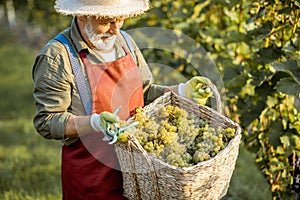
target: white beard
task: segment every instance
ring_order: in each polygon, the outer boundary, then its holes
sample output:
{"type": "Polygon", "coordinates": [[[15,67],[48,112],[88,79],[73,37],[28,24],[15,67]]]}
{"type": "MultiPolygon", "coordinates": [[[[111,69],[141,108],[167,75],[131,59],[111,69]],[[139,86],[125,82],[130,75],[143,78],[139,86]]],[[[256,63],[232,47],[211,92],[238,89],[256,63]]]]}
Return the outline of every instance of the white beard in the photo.
{"type": "Polygon", "coordinates": [[[116,40],[116,35],[110,34],[111,33],[98,34],[94,32],[91,21],[89,19],[87,23],[84,27],[84,30],[87,35],[87,36],[90,41],[95,47],[96,49],[101,50],[108,50],[112,49],[116,40]],[[107,39],[103,40],[102,37],[110,37],[107,39]]]}

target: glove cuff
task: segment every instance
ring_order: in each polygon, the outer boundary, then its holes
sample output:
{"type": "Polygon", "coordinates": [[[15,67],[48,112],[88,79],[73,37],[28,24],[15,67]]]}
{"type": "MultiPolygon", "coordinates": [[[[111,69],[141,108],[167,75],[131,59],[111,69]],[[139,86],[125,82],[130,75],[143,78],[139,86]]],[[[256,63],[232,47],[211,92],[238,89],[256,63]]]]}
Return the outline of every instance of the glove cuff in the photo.
{"type": "Polygon", "coordinates": [[[186,84],[184,83],[180,83],[178,86],[178,94],[181,96],[185,97],[185,90],[186,84]]]}
{"type": "Polygon", "coordinates": [[[103,131],[103,129],[100,124],[100,115],[95,113],[93,114],[92,115],[90,119],[90,124],[93,130],[98,131],[103,131]]]}

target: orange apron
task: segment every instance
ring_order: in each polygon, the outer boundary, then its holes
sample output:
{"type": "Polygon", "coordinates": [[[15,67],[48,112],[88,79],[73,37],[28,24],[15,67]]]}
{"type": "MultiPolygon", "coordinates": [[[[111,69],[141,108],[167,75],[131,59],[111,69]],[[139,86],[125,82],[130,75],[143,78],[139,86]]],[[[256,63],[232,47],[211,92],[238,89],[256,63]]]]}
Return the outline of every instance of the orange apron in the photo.
{"type": "MultiPolygon", "coordinates": [[[[126,199],[123,195],[123,189],[122,174],[120,170],[119,164],[115,154],[113,146],[102,140],[104,133],[91,133],[79,138],[81,139],[69,146],[63,146],[62,155],[62,174],[63,196],[63,200],[74,200],[78,199],[93,200],[121,200],[126,199]]],[[[121,119],[125,120],[134,112],[135,108],[142,106],[144,101],[143,96],[142,79],[137,66],[131,55],[124,48],[126,56],[115,61],[93,65],[88,60],[84,51],[79,53],[82,60],[85,65],[91,87],[93,104],[92,107],[92,113],[100,113],[103,111],[113,112],[120,105],[122,109],[118,115],[121,119]]]]}

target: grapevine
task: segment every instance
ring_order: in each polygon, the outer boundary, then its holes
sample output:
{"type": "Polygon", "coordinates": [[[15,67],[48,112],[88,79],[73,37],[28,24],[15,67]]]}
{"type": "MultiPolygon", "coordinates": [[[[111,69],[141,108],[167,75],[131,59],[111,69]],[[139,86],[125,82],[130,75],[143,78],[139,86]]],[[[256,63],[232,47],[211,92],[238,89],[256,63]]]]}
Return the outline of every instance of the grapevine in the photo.
{"type": "MultiPolygon", "coordinates": [[[[198,117],[194,114],[189,113],[185,110],[175,106],[168,105],[168,106],[160,108],[154,117],[151,117],[145,114],[144,110],[141,108],[136,109],[136,113],[132,119],[139,122],[138,126],[126,130],[121,136],[124,134],[127,136],[131,133],[138,141],[143,148],[147,151],[150,156],[154,156],[163,161],[171,165],[178,167],[188,167],[209,159],[215,156],[219,152],[226,147],[235,134],[235,129],[231,128],[223,128],[219,126],[215,128],[210,126],[208,122],[198,117]]],[[[123,136],[121,141],[125,141],[123,136]]]]}

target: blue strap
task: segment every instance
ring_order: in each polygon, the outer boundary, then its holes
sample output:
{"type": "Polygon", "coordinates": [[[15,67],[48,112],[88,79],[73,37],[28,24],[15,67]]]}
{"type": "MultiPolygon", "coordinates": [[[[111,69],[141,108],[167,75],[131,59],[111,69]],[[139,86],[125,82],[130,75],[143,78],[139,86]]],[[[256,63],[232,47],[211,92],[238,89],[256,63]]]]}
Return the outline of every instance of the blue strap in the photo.
{"type": "Polygon", "coordinates": [[[129,48],[129,50],[131,53],[131,54],[136,62],[137,64],[137,59],[135,54],[134,51],[133,45],[129,35],[124,31],[122,30],[120,30],[120,32],[123,36],[129,48]]]}
{"type": "Polygon", "coordinates": [[[82,68],[81,70],[80,64],[77,58],[76,53],[74,49],[69,41],[63,34],[58,34],[54,39],[62,43],[65,47],[68,53],[73,72],[80,97],[85,110],[86,114],[89,115],[92,113],[92,101],[91,97],[89,93],[88,87],[86,83],[84,78],[82,68]]]}

